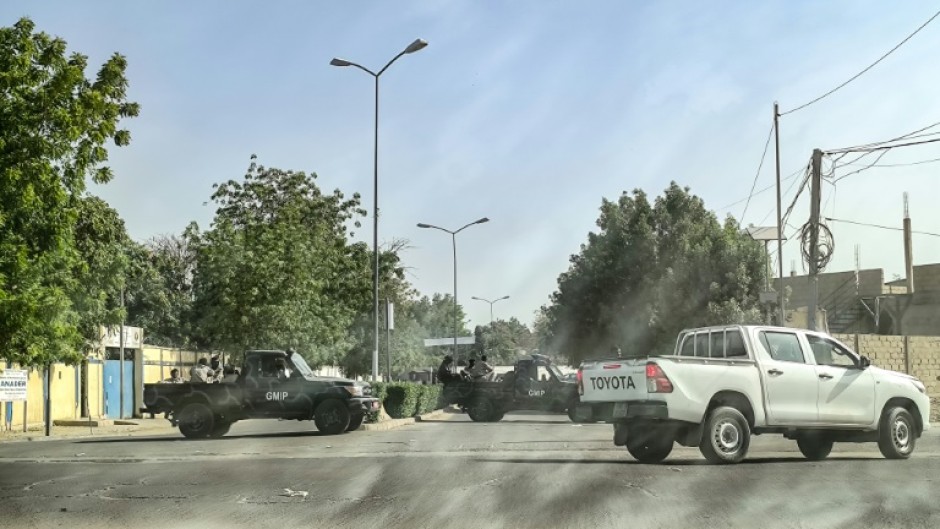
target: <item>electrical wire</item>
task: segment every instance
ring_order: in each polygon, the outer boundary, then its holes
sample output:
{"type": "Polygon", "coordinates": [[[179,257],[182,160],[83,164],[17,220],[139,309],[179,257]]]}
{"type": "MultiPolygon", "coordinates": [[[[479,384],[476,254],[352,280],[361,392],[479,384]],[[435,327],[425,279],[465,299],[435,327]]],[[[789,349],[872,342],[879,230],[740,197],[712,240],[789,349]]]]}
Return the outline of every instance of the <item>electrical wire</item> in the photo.
{"type": "MultiPolygon", "coordinates": [[[[760,189],[748,197],[744,197],[715,210],[716,211],[723,211],[731,208],[748,200],[752,197],[763,193],[776,187],[776,182],[760,189]]],[[[802,168],[781,179],[781,183],[792,179],[801,173],[803,170],[802,168]]]]}
{"type": "MultiPolygon", "coordinates": [[[[903,231],[903,228],[867,223],[835,218],[827,217],[824,219],[831,222],[837,222],[851,224],[866,227],[870,227],[883,229],[897,231],[903,231]]],[[[929,236],[940,237],[940,233],[911,230],[911,234],[927,235],[929,236]]]]}
{"type": "MultiPolygon", "coordinates": [[[[905,163],[883,164],[876,164],[870,165],[867,167],[878,168],[887,168],[900,167],[922,165],[924,164],[940,162],[940,158],[931,159],[914,162],[905,163]]],[[[862,164],[848,163],[843,164],[843,166],[861,165],[862,164]]]]}
{"type": "Polygon", "coordinates": [[[751,199],[755,195],[754,191],[762,168],[765,160],[769,145],[774,129],[774,124],[772,123],[768,133],[760,160],[752,185],[749,195],[740,219],[739,223],[743,224],[751,199]]]}
{"type": "MultiPolygon", "coordinates": [[[[792,180],[792,181],[786,190],[782,194],[781,196],[787,196],[799,180],[794,178],[799,175],[804,173],[808,169],[804,167],[792,173],[785,178],[781,180],[781,183],[788,180],[792,180]]],[[[776,207],[772,207],[768,212],[761,220],[759,224],[763,225],[776,209],[776,207]]],[[[764,189],[771,189],[775,187],[775,184],[774,184],[764,189]]]]}
{"type": "Polygon", "coordinates": [[[888,154],[889,150],[886,150],[882,152],[876,157],[874,162],[858,169],[847,173],[839,177],[832,180],[832,184],[834,185],[841,180],[845,178],[862,172],[872,168],[887,154],[888,154]]]}
{"type": "Polygon", "coordinates": [[[782,116],[801,110],[825,98],[839,90],[858,78],[870,70],[886,58],[912,38],[940,15],[940,11],[938,11],[912,33],[907,36],[903,40],[880,57],[874,62],[841,84],[821,95],[797,107],[780,114],[782,116]]]}
{"type": "Polygon", "coordinates": [[[887,145],[878,145],[870,147],[866,146],[857,146],[833,150],[825,151],[826,154],[832,154],[856,152],[871,152],[883,150],[888,150],[896,148],[914,146],[933,143],[940,142],[940,138],[933,138],[933,139],[887,145]]]}

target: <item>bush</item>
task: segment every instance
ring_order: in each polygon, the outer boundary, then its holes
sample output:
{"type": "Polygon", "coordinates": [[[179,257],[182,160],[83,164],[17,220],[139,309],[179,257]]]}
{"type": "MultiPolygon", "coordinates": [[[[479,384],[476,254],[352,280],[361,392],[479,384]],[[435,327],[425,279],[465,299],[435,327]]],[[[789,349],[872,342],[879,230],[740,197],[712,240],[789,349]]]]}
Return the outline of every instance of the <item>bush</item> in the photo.
{"type": "Polygon", "coordinates": [[[441,385],[434,384],[432,385],[420,385],[421,390],[420,393],[421,397],[417,407],[418,414],[423,414],[432,412],[443,407],[441,402],[440,402],[442,387],[441,385]]]}
{"type": "MultiPolygon", "coordinates": [[[[424,385],[417,383],[407,382],[389,383],[377,382],[372,384],[372,396],[379,399],[386,413],[392,418],[408,418],[413,416],[432,412],[443,407],[441,401],[442,385],[424,385]]],[[[379,421],[380,412],[371,412],[366,415],[366,423],[374,423],[379,421]]]]}
{"type": "MultiPolygon", "coordinates": [[[[387,395],[387,384],[383,382],[373,382],[370,383],[372,390],[372,396],[378,399],[384,406],[384,401],[387,395]]],[[[366,413],[365,422],[370,423],[374,423],[378,422],[381,410],[378,411],[366,413]]]]}
{"type": "Polygon", "coordinates": [[[386,413],[393,418],[405,418],[412,417],[416,414],[419,398],[421,392],[420,385],[406,382],[404,383],[392,383],[387,386],[387,395],[383,402],[386,413]]]}

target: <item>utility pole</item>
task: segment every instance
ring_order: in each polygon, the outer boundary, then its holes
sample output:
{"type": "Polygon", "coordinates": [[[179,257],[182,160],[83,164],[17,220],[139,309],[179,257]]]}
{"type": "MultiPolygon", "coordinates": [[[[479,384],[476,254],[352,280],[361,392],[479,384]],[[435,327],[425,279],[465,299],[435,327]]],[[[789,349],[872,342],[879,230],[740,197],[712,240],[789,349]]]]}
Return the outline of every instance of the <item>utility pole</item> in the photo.
{"type": "Polygon", "coordinates": [[[781,175],[780,166],[779,111],[778,102],[774,102],[773,111],[776,161],[775,159],[776,171],[776,191],[777,213],[777,254],[779,278],[778,304],[779,310],[779,320],[778,325],[782,326],[786,326],[785,292],[784,283],[783,260],[782,248],[783,244],[782,205],[781,175]]]}
{"type": "Polygon", "coordinates": [[[808,318],[808,328],[816,331],[818,305],[819,237],[821,193],[821,172],[822,150],[814,149],[812,157],[811,173],[811,209],[810,228],[809,269],[809,276],[812,283],[812,292],[811,303],[808,318]]]}
{"type": "MultiPolygon", "coordinates": [[[[120,386],[119,391],[119,405],[120,409],[119,414],[120,419],[124,419],[124,402],[125,398],[124,391],[124,372],[125,350],[124,336],[125,334],[124,322],[125,324],[124,316],[122,316],[120,328],[119,347],[119,358],[120,362],[119,381],[120,386]]],[[[122,311],[125,309],[125,298],[124,287],[122,286],[120,294],[120,299],[122,311]]]]}
{"type": "Polygon", "coordinates": [[[909,213],[908,193],[904,192],[903,197],[904,211],[903,228],[906,278],[907,294],[909,295],[914,293],[913,263],[912,248],[912,236],[911,221],[909,213]]]}

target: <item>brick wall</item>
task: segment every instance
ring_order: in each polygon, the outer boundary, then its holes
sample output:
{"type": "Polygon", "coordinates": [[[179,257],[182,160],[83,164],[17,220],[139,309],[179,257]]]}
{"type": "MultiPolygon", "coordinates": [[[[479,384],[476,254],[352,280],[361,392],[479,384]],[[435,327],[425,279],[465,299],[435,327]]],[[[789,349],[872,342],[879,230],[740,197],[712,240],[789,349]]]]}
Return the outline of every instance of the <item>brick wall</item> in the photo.
{"type": "Polygon", "coordinates": [[[940,336],[893,336],[838,334],[835,337],[869,358],[878,367],[911,374],[923,382],[931,398],[931,413],[932,421],[940,421],[940,336]]]}

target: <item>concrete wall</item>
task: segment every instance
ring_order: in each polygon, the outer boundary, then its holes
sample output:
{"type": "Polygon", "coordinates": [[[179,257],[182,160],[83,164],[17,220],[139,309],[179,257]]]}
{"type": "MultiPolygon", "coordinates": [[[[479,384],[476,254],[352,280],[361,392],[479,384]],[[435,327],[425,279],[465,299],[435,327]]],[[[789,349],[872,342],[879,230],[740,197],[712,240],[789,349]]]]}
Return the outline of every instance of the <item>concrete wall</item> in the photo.
{"type": "MultiPolygon", "coordinates": [[[[64,364],[53,364],[50,369],[51,393],[51,416],[53,420],[60,419],[74,419],[80,416],[80,395],[77,389],[79,384],[78,373],[80,368],[76,366],[68,366],[64,364]]],[[[41,425],[44,420],[44,406],[43,373],[42,369],[34,368],[28,370],[26,413],[26,421],[28,426],[34,426],[41,425]]],[[[22,430],[24,415],[24,402],[12,402],[12,430],[22,430]]],[[[7,409],[6,402],[0,405],[0,427],[6,427],[7,409]]],[[[11,369],[21,369],[18,365],[12,364],[11,369]]]]}
{"type": "MultiPolygon", "coordinates": [[[[832,309],[836,307],[825,307],[826,299],[831,299],[834,292],[839,291],[835,296],[842,297],[848,294],[854,294],[855,271],[824,273],[819,276],[818,281],[819,301],[825,305],[821,308],[832,309]]],[[[805,307],[811,304],[813,292],[813,286],[807,275],[784,277],[783,285],[792,289],[788,303],[789,307],[805,307]]],[[[859,271],[859,294],[864,297],[882,295],[884,287],[884,271],[879,268],[859,271]]],[[[779,290],[780,280],[774,279],[774,288],[779,290]]]]}
{"type": "Polygon", "coordinates": [[[940,264],[931,264],[927,265],[913,266],[914,292],[922,291],[927,292],[940,292],[940,264]]]}
{"type": "Polygon", "coordinates": [[[903,336],[849,335],[833,335],[839,340],[854,348],[858,352],[870,358],[873,364],[879,367],[911,374],[919,379],[924,383],[931,398],[931,411],[932,421],[940,421],[940,358],[940,336],[903,336]]]}

